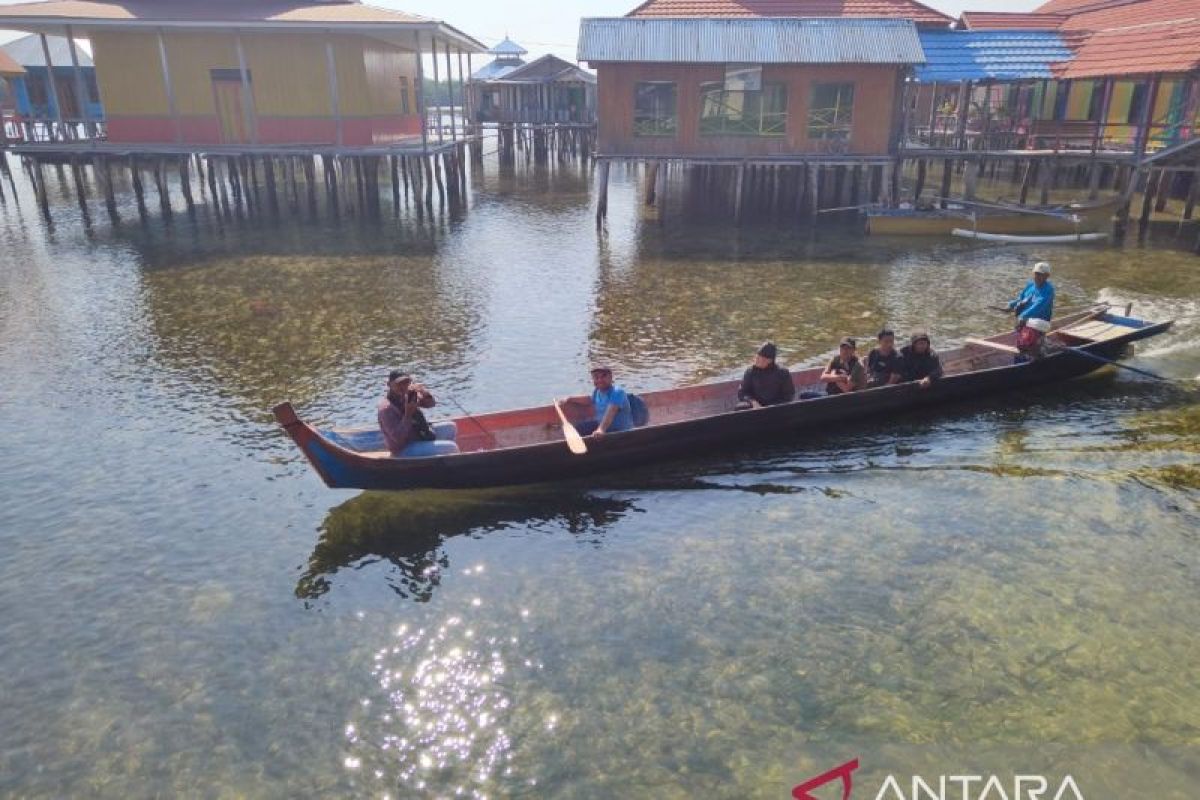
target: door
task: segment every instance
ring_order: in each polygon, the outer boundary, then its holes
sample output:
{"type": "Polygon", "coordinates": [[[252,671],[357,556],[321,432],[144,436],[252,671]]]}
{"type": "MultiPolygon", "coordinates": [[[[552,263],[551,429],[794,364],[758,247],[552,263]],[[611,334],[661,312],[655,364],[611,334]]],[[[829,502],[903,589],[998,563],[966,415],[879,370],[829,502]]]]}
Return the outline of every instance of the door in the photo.
{"type": "Polygon", "coordinates": [[[249,143],[251,139],[246,114],[246,99],[240,73],[236,70],[212,70],[211,77],[215,106],[220,128],[222,143],[249,143]]]}

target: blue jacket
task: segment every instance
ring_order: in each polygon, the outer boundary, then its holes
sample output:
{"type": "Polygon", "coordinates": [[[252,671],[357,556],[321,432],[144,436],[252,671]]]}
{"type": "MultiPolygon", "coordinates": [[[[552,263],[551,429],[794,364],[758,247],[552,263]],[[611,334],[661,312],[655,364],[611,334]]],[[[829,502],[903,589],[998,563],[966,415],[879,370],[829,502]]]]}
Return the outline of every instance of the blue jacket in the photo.
{"type": "Polygon", "coordinates": [[[1034,281],[1030,281],[1015,300],[1011,301],[1008,305],[1009,310],[1018,310],[1018,319],[1025,320],[1036,318],[1050,321],[1052,317],[1055,290],[1051,282],[1047,281],[1039,288],[1034,281]]]}

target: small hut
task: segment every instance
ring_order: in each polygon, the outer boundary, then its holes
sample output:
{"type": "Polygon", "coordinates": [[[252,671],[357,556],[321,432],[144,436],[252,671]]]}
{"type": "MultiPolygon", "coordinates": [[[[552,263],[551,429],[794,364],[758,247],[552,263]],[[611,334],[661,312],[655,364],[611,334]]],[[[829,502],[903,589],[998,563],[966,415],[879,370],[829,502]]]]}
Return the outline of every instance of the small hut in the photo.
{"type": "Polygon", "coordinates": [[[529,63],[519,63],[515,59],[497,60],[486,66],[472,77],[472,96],[475,121],[513,123],[591,123],[595,121],[596,95],[596,78],[594,74],[554,55],[545,55],[529,63]]]}

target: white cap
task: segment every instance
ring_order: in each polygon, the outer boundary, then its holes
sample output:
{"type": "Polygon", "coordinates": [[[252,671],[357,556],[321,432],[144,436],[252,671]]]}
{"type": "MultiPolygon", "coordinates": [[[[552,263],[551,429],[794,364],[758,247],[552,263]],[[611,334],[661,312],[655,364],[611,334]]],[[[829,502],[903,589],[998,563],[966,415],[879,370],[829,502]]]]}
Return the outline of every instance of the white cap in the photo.
{"type": "Polygon", "coordinates": [[[1025,321],[1026,326],[1038,331],[1044,334],[1050,331],[1051,325],[1049,321],[1039,318],[1030,318],[1025,321]]]}
{"type": "Polygon", "coordinates": [[[1034,265],[1032,272],[1035,274],[1039,274],[1050,275],[1050,266],[1048,262],[1041,261],[1034,265]]]}

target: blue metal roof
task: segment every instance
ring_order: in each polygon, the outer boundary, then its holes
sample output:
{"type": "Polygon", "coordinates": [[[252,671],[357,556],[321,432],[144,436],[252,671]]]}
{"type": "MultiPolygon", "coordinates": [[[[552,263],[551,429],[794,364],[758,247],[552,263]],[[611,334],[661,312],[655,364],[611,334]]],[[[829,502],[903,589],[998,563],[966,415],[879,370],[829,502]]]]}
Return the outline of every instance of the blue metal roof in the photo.
{"type": "Polygon", "coordinates": [[[1011,80],[1053,78],[1052,65],[1071,60],[1074,54],[1059,33],[1046,31],[993,30],[923,30],[918,32],[927,62],[914,71],[919,82],[977,80],[1011,80]]]}

